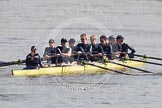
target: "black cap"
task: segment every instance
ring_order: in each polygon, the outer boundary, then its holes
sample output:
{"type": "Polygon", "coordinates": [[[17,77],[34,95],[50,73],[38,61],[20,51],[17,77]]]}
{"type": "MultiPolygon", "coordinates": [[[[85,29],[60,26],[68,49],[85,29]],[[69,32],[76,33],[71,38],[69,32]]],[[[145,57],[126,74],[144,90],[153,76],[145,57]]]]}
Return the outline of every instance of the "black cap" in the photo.
{"type": "Polygon", "coordinates": [[[34,45],[33,47],[32,45],[31,50],[37,50],[37,49],[34,45]]]}
{"type": "Polygon", "coordinates": [[[118,41],[120,39],[124,39],[124,37],[120,35],[119,34],[116,38],[118,41]]]}
{"type": "Polygon", "coordinates": [[[111,35],[107,38],[110,39],[108,40],[115,39],[115,36],[114,35],[111,35]]]}
{"type": "Polygon", "coordinates": [[[73,38],[72,37],[69,41],[69,43],[73,43],[74,42],[75,44],[75,39],[73,38]]]}
{"type": "Polygon", "coordinates": [[[62,38],[61,41],[61,43],[66,43],[68,41],[64,38],[62,38]]]}
{"type": "Polygon", "coordinates": [[[54,39],[50,39],[49,42],[50,43],[55,43],[54,39]]]}

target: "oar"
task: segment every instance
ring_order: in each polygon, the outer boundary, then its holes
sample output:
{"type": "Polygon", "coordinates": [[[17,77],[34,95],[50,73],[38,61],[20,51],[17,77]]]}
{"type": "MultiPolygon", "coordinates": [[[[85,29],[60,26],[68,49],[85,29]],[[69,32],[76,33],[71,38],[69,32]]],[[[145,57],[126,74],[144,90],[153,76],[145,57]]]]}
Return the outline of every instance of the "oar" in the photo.
{"type": "Polygon", "coordinates": [[[134,54],[134,56],[146,58],[158,60],[162,60],[162,58],[152,57],[146,56],[146,55],[134,54]]]}
{"type": "Polygon", "coordinates": [[[19,64],[24,63],[25,63],[25,60],[16,60],[18,61],[5,62],[0,62],[0,67],[6,66],[19,64]]]}
{"type": "Polygon", "coordinates": [[[86,58],[88,61],[89,59],[87,55],[81,46],[80,48],[83,54],[86,58]]]}
{"type": "Polygon", "coordinates": [[[87,62],[83,62],[84,65],[89,65],[100,68],[106,70],[110,71],[121,74],[128,75],[135,75],[137,74],[132,74],[124,73],[120,71],[115,70],[104,67],[97,65],[87,62]]]}
{"type": "Polygon", "coordinates": [[[111,61],[105,60],[105,62],[111,63],[125,67],[132,69],[133,69],[147,73],[153,73],[153,72],[141,69],[130,66],[118,63],[111,61]]]}
{"type": "Polygon", "coordinates": [[[151,62],[147,61],[138,60],[132,59],[124,59],[127,60],[135,61],[145,63],[156,65],[162,66],[162,64],[160,63],[151,62]]]}

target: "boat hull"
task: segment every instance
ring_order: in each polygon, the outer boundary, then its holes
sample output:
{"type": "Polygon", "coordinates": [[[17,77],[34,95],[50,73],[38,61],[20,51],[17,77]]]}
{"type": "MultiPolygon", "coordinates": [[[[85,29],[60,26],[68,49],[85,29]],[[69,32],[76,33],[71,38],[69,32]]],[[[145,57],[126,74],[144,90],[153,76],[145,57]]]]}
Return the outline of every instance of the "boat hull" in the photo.
{"type": "MultiPolygon", "coordinates": [[[[12,75],[17,76],[33,76],[50,75],[58,76],[63,75],[73,75],[80,74],[78,75],[85,74],[96,74],[108,72],[103,69],[93,66],[89,65],[72,65],[70,66],[63,66],[55,67],[41,68],[37,69],[21,70],[12,70],[12,75]]],[[[96,63],[98,64],[94,64],[96,65],[104,67],[109,69],[120,70],[124,70],[127,68],[122,66],[121,66],[111,63],[102,64],[100,63],[96,63]]],[[[142,66],[145,64],[143,63],[142,63],[134,61],[115,61],[118,63],[123,64],[129,66],[137,67],[142,66]]]]}

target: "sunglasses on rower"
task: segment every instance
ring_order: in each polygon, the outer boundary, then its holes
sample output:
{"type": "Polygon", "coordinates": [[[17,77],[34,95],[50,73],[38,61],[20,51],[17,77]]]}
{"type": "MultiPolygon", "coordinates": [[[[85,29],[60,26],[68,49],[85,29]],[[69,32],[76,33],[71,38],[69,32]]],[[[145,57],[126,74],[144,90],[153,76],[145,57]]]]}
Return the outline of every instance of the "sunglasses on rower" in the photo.
{"type": "Polygon", "coordinates": [[[86,40],[88,39],[86,38],[81,38],[81,41],[86,40]]]}

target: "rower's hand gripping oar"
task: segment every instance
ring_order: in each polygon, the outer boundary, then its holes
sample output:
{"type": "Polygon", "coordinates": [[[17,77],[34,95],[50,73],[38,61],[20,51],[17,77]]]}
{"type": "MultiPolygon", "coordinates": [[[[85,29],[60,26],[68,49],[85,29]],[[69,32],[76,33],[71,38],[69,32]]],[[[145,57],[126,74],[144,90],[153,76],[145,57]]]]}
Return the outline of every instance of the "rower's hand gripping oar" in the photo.
{"type": "MultiPolygon", "coordinates": [[[[64,62],[64,60],[65,56],[64,55],[60,49],[61,48],[57,48],[64,62]]],[[[57,57],[56,61],[56,65],[58,62],[58,58],[60,57],[57,57]]]]}
{"type": "Polygon", "coordinates": [[[61,51],[59,47],[58,49],[59,53],[60,53],[62,58],[64,58],[64,55],[61,51]]]}
{"type": "Polygon", "coordinates": [[[108,63],[112,63],[118,65],[132,69],[133,69],[147,73],[153,73],[153,72],[141,69],[130,66],[119,63],[113,62],[114,61],[103,60],[108,63]]]}
{"type": "Polygon", "coordinates": [[[135,75],[137,74],[132,74],[124,73],[120,71],[115,70],[104,67],[100,66],[87,62],[83,62],[84,65],[89,65],[100,68],[106,70],[110,71],[121,74],[128,75],[135,75]]]}

